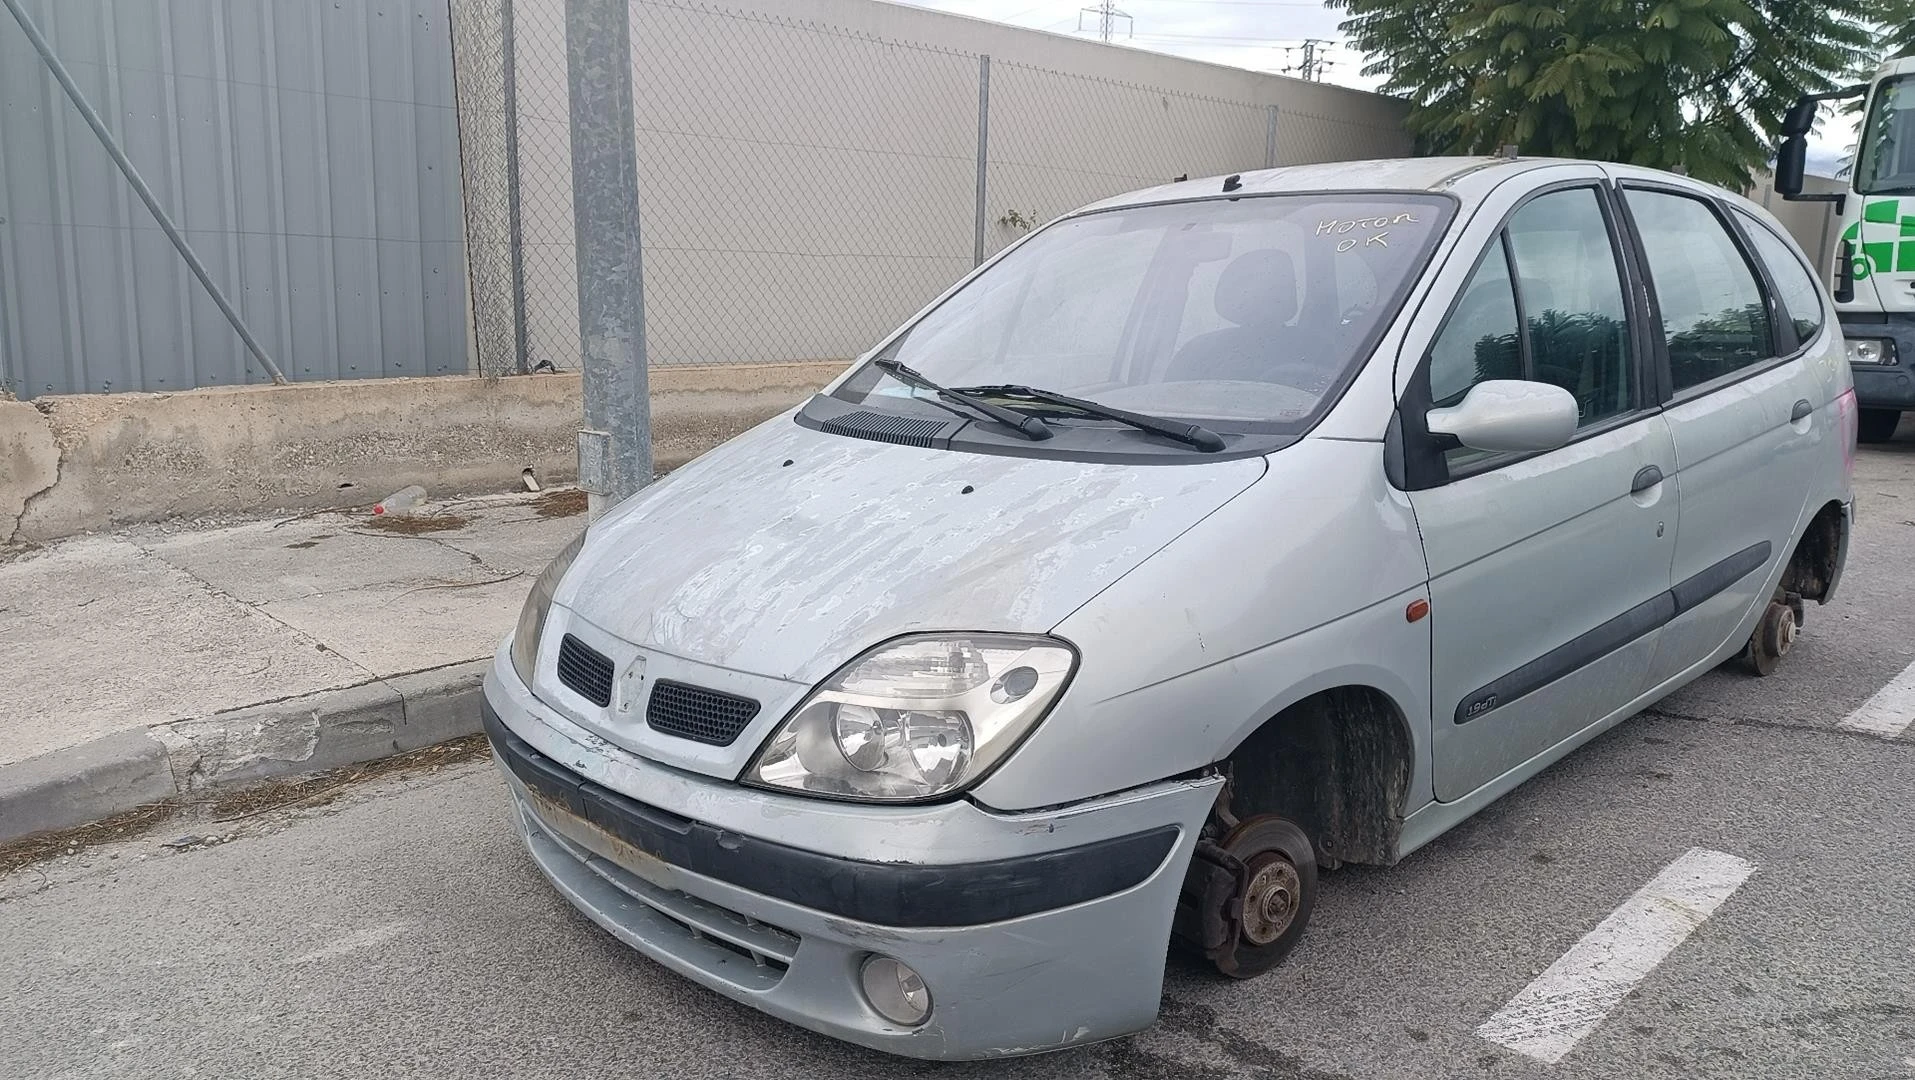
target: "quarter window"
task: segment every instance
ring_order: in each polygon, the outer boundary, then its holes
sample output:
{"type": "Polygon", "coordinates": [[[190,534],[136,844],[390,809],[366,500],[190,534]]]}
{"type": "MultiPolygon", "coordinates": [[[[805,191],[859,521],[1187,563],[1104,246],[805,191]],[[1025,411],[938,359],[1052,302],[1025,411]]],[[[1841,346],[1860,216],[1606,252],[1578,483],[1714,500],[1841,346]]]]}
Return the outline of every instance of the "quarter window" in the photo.
{"type": "Polygon", "coordinates": [[[1757,255],[1766,265],[1785,311],[1785,317],[1793,326],[1798,342],[1805,343],[1815,338],[1820,332],[1824,323],[1822,295],[1817,282],[1796,254],[1767,226],[1751,215],[1737,211],[1757,255]]]}
{"type": "Polygon", "coordinates": [[[1628,199],[1638,227],[1663,322],[1673,386],[1677,392],[1733,373],[1773,356],[1768,312],[1755,275],[1717,215],[1700,199],[1654,191],[1629,191],[1628,199]]]}
{"type": "Polygon", "coordinates": [[[1518,317],[1505,249],[1499,240],[1484,256],[1432,348],[1429,367],[1431,399],[1435,408],[1456,405],[1476,382],[1498,379],[1520,379],[1524,378],[1518,334],[1518,317]]]}

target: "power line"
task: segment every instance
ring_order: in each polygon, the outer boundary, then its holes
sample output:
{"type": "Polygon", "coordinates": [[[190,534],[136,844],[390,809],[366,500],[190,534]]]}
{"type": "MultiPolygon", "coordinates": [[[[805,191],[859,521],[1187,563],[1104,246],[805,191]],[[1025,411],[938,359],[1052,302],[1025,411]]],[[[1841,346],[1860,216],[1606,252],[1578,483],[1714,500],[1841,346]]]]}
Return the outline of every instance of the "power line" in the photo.
{"type": "Polygon", "coordinates": [[[1157,4],[1201,4],[1207,6],[1285,7],[1294,8],[1312,8],[1327,11],[1323,3],[1310,0],[1138,0],[1138,2],[1157,4]]]}
{"type": "Polygon", "coordinates": [[[1134,35],[1141,38],[1205,42],[1225,42],[1264,45],[1298,44],[1311,39],[1303,38],[1259,38],[1236,35],[1213,35],[1160,32],[1134,35]]]}

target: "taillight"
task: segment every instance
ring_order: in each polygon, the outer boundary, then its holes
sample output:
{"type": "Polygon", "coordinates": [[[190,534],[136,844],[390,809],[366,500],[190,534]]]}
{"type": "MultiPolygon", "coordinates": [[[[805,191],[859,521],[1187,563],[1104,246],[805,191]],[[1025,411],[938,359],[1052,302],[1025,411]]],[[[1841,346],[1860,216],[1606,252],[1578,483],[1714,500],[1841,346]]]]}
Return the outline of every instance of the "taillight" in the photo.
{"type": "Polygon", "coordinates": [[[1844,456],[1845,478],[1852,479],[1856,457],[1859,420],[1858,407],[1854,390],[1851,386],[1835,399],[1838,431],[1844,456]]]}

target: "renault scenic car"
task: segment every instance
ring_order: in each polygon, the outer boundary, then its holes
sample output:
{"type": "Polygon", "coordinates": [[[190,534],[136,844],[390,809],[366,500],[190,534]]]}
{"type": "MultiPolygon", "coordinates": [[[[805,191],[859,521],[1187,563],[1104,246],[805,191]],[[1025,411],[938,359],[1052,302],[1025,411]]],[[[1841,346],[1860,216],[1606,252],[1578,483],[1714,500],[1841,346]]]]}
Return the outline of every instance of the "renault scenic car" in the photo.
{"type": "Polygon", "coordinates": [[[1856,402],[1830,298],[1800,251],[1765,211],[1723,190],[1645,169],[1566,161],[1428,159],[1311,166],[1172,184],[1097,203],[1040,228],[949,290],[805,404],[724,445],[609,511],[542,573],[484,685],[485,719],[530,855],[562,894],[605,929],[680,976],[809,1029],[899,1055],[960,1059],[1048,1050],[1136,1032],[1155,1019],[1168,946],[1239,979],[1270,971],[1304,932],[1322,874],[1345,864],[1391,865],[1612,725],[1727,660],[1765,674],[1791,649],[1807,602],[1830,599],[1847,551],[1856,402]]]}

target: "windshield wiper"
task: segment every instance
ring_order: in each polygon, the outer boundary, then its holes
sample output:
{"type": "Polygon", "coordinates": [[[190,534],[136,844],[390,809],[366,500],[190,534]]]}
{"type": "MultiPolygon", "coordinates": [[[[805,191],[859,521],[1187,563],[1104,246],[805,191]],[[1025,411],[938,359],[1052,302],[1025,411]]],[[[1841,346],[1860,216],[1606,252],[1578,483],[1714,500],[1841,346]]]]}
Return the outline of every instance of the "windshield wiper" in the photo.
{"type": "Polygon", "coordinates": [[[908,386],[934,393],[941,399],[963,409],[1014,429],[1032,441],[1042,441],[1051,438],[1054,433],[1041,418],[1002,407],[980,399],[967,391],[946,388],[911,368],[893,359],[874,360],[873,366],[908,386]]]}
{"type": "Polygon", "coordinates": [[[1034,400],[1061,406],[1092,416],[1115,421],[1192,446],[1204,452],[1216,452],[1225,448],[1225,442],[1219,434],[1198,424],[1180,422],[1128,411],[1046,390],[1015,384],[962,387],[960,393],[993,394],[1034,400]]]}

